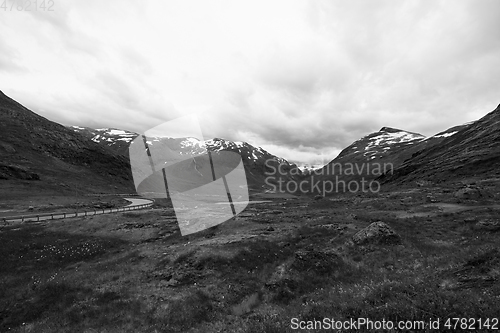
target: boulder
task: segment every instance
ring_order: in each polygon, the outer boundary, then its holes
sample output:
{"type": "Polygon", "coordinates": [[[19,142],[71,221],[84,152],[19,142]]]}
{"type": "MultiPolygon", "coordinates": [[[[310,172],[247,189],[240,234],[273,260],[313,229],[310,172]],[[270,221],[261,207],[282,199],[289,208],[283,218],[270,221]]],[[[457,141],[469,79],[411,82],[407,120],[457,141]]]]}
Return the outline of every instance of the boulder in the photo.
{"type": "Polygon", "coordinates": [[[460,199],[464,199],[477,200],[482,198],[483,196],[482,192],[477,188],[475,187],[465,187],[460,189],[454,193],[454,197],[460,199]]]}
{"type": "Polygon", "coordinates": [[[485,219],[480,221],[475,224],[475,228],[479,230],[492,231],[500,231],[500,221],[496,220],[489,219],[485,219]]]}
{"type": "Polygon", "coordinates": [[[390,227],[386,223],[379,221],[371,224],[367,227],[361,230],[355,234],[352,238],[353,243],[357,245],[374,244],[400,244],[401,240],[400,236],[390,227]]]}

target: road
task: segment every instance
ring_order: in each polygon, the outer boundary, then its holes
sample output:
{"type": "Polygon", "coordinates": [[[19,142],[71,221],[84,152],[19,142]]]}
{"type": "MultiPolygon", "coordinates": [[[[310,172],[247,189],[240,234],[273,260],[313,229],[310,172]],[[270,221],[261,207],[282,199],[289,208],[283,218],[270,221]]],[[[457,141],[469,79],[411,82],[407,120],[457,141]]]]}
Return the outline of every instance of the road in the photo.
{"type": "Polygon", "coordinates": [[[153,200],[134,198],[123,198],[131,202],[129,205],[122,207],[116,208],[100,209],[96,209],[84,211],[76,212],[64,213],[58,212],[38,214],[32,214],[23,216],[19,216],[0,218],[4,223],[13,222],[35,222],[47,220],[57,219],[78,217],[98,215],[105,214],[128,211],[140,209],[149,207],[153,204],[153,200]]]}

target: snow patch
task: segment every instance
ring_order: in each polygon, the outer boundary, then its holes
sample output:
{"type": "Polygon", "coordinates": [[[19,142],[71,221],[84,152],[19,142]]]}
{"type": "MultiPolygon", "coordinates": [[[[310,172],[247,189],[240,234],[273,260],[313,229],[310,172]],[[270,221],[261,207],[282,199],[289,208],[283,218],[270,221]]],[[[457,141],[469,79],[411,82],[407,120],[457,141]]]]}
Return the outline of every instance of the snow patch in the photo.
{"type": "Polygon", "coordinates": [[[116,130],[112,129],[114,130],[110,130],[106,133],[108,133],[112,135],[119,135],[128,134],[128,133],[122,130],[116,130]]]}
{"type": "Polygon", "coordinates": [[[437,135],[433,136],[434,138],[445,137],[449,137],[457,133],[459,131],[453,131],[455,132],[444,133],[440,135],[437,135]]]}
{"type": "Polygon", "coordinates": [[[180,144],[182,148],[192,147],[197,146],[202,146],[206,143],[192,137],[187,137],[189,138],[185,138],[180,144]]]}
{"type": "Polygon", "coordinates": [[[371,140],[365,148],[367,150],[373,149],[381,145],[390,145],[399,143],[408,142],[419,140],[423,140],[424,136],[410,133],[402,131],[398,132],[390,133],[385,132],[371,138],[371,140]]]}

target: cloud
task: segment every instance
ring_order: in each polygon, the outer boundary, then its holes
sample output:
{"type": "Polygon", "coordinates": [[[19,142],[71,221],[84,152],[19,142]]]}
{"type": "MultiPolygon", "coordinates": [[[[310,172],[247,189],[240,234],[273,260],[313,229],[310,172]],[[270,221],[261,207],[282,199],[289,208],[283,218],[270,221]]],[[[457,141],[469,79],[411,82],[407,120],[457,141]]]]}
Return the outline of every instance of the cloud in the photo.
{"type": "Polygon", "coordinates": [[[0,89],[36,111],[58,122],[99,127],[107,126],[142,131],[184,114],[199,113],[205,135],[249,142],[296,161],[313,162],[326,156],[334,157],[340,150],[361,137],[386,125],[431,135],[455,125],[476,119],[494,109],[498,103],[500,64],[500,3],[495,0],[471,1],[413,1],[325,0],[311,1],[292,0],[235,2],[227,0],[208,2],[191,0],[183,2],[147,1],[139,4],[133,1],[68,1],[56,3],[55,12],[1,12],[0,67],[0,89]]]}
{"type": "Polygon", "coordinates": [[[7,71],[9,72],[14,71],[18,71],[23,69],[19,62],[20,55],[11,47],[4,42],[0,36],[0,71],[7,71]]]}

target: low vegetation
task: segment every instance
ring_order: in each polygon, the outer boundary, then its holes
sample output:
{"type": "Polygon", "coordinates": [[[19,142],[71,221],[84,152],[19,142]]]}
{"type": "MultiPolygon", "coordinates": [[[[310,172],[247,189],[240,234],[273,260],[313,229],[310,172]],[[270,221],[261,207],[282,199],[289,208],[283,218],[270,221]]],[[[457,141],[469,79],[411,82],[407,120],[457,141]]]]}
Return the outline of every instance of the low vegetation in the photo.
{"type": "Polygon", "coordinates": [[[290,327],[292,318],[304,320],[367,318],[373,320],[412,321],[458,317],[496,318],[500,309],[500,250],[499,231],[477,227],[482,219],[497,219],[499,209],[491,202],[469,203],[480,207],[474,210],[448,211],[427,206],[424,193],[416,193],[414,203],[400,201],[407,194],[395,192],[374,197],[355,196],[342,200],[298,198],[251,205],[241,216],[208,230],[182,238],[176,223],[173,209],[166,204],[159,204],[152,210],[47,222],[12,225],[0,229],[0,332],[298,332],[290,327]],[[365,242],[357,244],[352,241],[352,236],[376,221],[383,221],[400,237],[398,242],[365,242]],[[400,217],[399,211],[427,212],[426,216],[400,217]]]}

